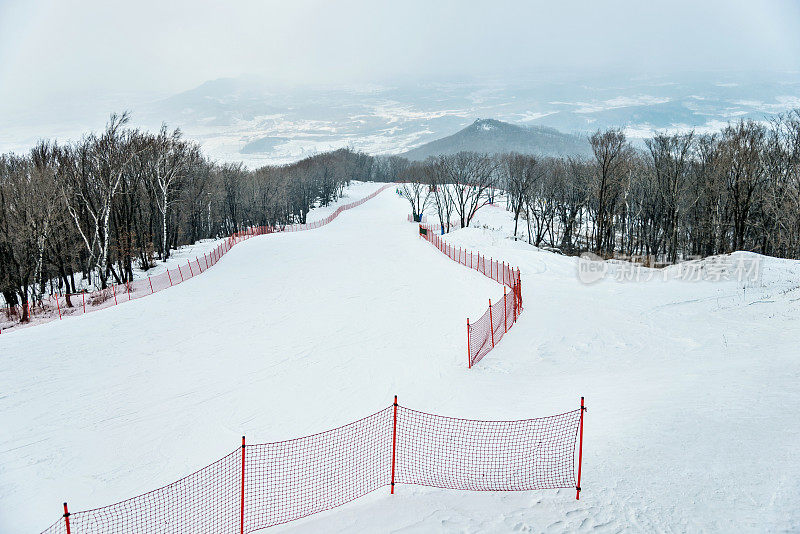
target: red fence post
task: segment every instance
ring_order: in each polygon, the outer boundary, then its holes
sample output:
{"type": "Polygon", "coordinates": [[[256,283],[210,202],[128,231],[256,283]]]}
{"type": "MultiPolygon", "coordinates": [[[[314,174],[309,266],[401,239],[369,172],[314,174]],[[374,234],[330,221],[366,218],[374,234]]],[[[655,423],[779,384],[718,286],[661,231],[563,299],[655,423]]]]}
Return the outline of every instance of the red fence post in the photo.
{"type": "Polygon", "coordinates": [[[58,301],[58,296],[56,296],[57,308],[58,309],[59,319],[61,320],[62,318],[60,310],[60,305],[58,301]]]}
{"type": "Polygon", "coordinates": [[[167,272],[170,283],[170,288],[173,284],[172,283],[171,276],[169,272],[169,269],[167,269],[167,272]]]}
{"type": "Polygon", "coordinates": [[[67,534],[71,534],[70,524],[69,517],[71,515],[68,511],[68,507],[66,502],[64,502],[63,505],[64,512],[63,517],[65,521],[66,531],[67,534]]]}
{"type": "Polygon", "coordinates": [[[84,315],[86,313],[85,300],[85,290],[84,292],[82,292],[83,307],[83,311],[84,315]]]}
{"type": "Polygon", "coordinates": [[[467,330],[468,352],[468,368],[471,368],[471,357],[470,336],[470,327],[469,318],[467,318],[467,330]]]}
{"type": "Polygon", "coordinates": [[[397,396],[396,394],[394,398],[393,411],[393,431],[392,454],[392,460],[391,483],[391,489],[390,493],[393,494],[394,492],[395,467],[396,449],[397,418],[397,411],[398,407],[397,396]]]}
{"type": "Polygon", "coordinates": [[[579,500],[580,496],[581,488],[581,478],[582,456],[583,428],[584,413],[586,409],[584,405],[584,397],[581,397],[580,418],[579,429],[579,451],[578,474],[576,490],[576,500],[579,500]]]}
{"type": "Polygon", "coordinates": [[[151,290],[151,294],[153,294],[154,293],[152,285],[151,277],[149,276],[148,275],[148,279],[151,290]]]}
{"type": "Polygon", "coordinates": [[[492,308],[491,299],[489,299],[489,305],[490,323],[490,327],[492,346],[493,347],[495,346],[494,339],[494,332],[492,313],[492,308]]]}
{"type": "Polygon", "coordinates": [[[241,453],[241,475],[240,498],[240,534],[243,534],[244,530],[243,528],[244,524],[244,498],[245,476],[245,436],[242,436],[241,453]]]}
{"type": "Polygon", "coordinates": [[[194,276],[193,271],[191,267],[191,265],[190,260],[187,260],[187,265],[189,266],[190,270],[190,277],[192,277],[194,276]]]}
{"type": "Polygon", "coordinates": [[[179,271],[179,273],[181,277],[181,280],[183,283],[184,279],[182,273],[182,271],[180,267],[180,265],[178,265],[179,271]]]}

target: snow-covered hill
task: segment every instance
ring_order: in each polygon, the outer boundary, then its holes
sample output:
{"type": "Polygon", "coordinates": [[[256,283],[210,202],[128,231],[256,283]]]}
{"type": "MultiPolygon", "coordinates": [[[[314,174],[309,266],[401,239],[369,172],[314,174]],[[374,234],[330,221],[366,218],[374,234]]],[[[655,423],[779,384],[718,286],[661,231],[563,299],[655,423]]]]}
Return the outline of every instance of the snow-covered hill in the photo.
{"type": "Polygon", "coordinates": [[[800,529],[800,465],[793,452],[799,436],[792,414],[800,368],[796,347],[800,332],[800,263],[759,257],[763,274],[758,282],[687,281],[661,276],[645,281],[582,283],[577,276],[577,261],[506,239],[509,215],[491,206],[479,214],[476,228],[455,231],[446,238],[521,267],[526,308],[515,328],[472,370],[466,369],[465,318],[478,316],[503,289],[486,278],[451,261],[417,236],[415,226],[406,222],[408,204],[389,190],[317,231],[259,237],[238,245],[208,273],[150,297],[77,318],[2,334],[0,346],[0,532],[34,532],[54,522],[65,499],[74,511],[105,505],[163,485],[235,449],[243,433],[251,444],[297,437],[343,424],[386,406],[397,393],[405,406],[452,416],[482,419],[510,419],[548,415],[576,408],[580,394],[587,397],[582,500],[574,501],[574,490],[509,493],[459,492],[398,485],[395,496],[381,490],[340,508],[271,530],[275,532],[366,532],[725,531],[783,531],[800,529]]]}
{"type": "Polygon", "coordinates": [[[568,157],[587,157],[591,155],[591,149],[587,138],[563,133],[551,128],[540,126],[525,127],[491,119],[481,119],[451,135],[425,144],[406,152],[401,155],[411,160],[423,161],[430,156],[453,154],[463,151],[492,154],[500,154],[513,152],[543,156],[568,157]]]}

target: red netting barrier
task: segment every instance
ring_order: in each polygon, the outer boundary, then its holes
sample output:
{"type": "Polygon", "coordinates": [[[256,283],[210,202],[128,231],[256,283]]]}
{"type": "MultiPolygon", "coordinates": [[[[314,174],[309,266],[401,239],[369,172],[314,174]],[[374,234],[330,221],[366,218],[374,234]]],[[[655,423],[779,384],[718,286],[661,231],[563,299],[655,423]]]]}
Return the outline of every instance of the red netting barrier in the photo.
{"type": "Polygon", "coordinates": [[[389,407],[356,422],[319,434],[292,440],[247,447],[245,474],[245,532],[287,522],[339,506],[389,484],[391,479],[393,408],[389,407]]]}
{"type": "Polygon", "coordinates": [[[287,441],[245,446],[243,437],[242,448],[172,484],[112,505],[71,514],[67,513],[42,534],[58,534],[184,532],[247,533],[305,517],[346,503],[379,488],[400,483],[461,490],[510,491],[579,487],[582,440],[583,400],[580,409],[549,417],[512,421],[478,421],[432,415],[395,404],[355,422],[321,433],[287,441]],[[578,448],[578,469],[576,478],[576,444],[578,448]]]}
{"type": "MultiPolygon", "coordinates": [[[[425,221],[420,222],[422,223],[418,223],[421,228],[427,231],[427,233],[432,234],[442,235],[447,232],[443,231],[443,227],[440,222],[429,223],[425,221]]],[[[453,229],[460,227],[460,223],[457,221],[450,221],[448,228],[453,229]]],[[[409,222],[414,222],[411,217],[409,215],[409,222]]]]}
{"type": "MultiPolygon", "coordinates": [[[[420,235],[454,261],[479,272],[504,286],[503,298],[493,303],[489,300],[489,306],[484,314],[477,321],[471,322],[467,318],[467,340],[468,364],[470,368],[481,360],[502,338],[515,323],[523,309],[520,271],[504,262],[500,262],[465,249],[453,246],[445,241],[438,235],[430,231],[424,232],[420,231],[420,235]]],[[[426,229],[425,225],[420,224],[420,229],[426,229]]]]}
{"type": "Polygon", "coordinates": [[[240,525],[241,477],[241,451],[237,450],[217,461],[171,484],[144,494],[111,505],[71,514],[50,526],[43,534],[118,534],[163,532],[178,533],[199,532],[238,533],[240,525]]]}
{"type": "MultiPolygon", "coordinates": [[[[79,315],[117,305],[123,302],[140,298],[179,284],[204,272],[218,262],[235,244],[257,236],[279,232],[294,232],[315,229],[329,224],[344,211],[354,208],[373,198],[393,184],[386,184],[371,194],[359,200],[340,206],[332,213],[323,219],[309,223],[280,226],[267,226],[251,227],[233,234],[224,240],[212,251],[162,273],[123,284],[112,285],[106,289],[72,294],[52,295],[48,296],[39,304],[34,305],[30,310],[31,319],[38,323],[46,322],[74,315],[79,315]]],[[[21,316],[20,310],[10,307],[5,309],[7,321],[3,328],[7,329],[15,325],[13,320],[21,316]]]]}
{"type": "Polygon", "coordinates": [[[458,419],[434,415],[405,408],[398,408],[398,424],[396,482],[452,489],[480,491],[512,491],[576,487],[575,468],[575,448],[581,410],[550,417],[515,421],[482,421],[458,419]]]}

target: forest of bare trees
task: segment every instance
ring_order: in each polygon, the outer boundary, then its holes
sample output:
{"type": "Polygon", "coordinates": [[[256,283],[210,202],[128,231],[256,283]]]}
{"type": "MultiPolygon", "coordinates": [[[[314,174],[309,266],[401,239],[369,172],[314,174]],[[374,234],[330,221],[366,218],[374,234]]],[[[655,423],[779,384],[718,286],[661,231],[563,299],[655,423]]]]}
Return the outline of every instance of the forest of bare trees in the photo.
{"type": "Polygon", "coordinates": [[[415,218],[424,213],[435,216],[446,232],[453,225],[467,227],[478,208],[490,202],[493,195],[504,192],[504,202],[514,219],[514,236],[523,236],[532,244],[574,254],[589,250],[605,257],[620,256],[641,258],[659,264],[741,250],[788,258],[800,258],[800,111],[796,110],[765,123],[748,120],[732,123],[716,134],[657,134],[640,149],[633,148],[619,128],[595,132],[589,139],[594,158],[547,158],[518,154],[495,156],[473,153],[437,156],[420,163],[394,161],[391,165],[405,182],[401,191],[409,201],[415,218]]]}
{"type": "Polygon", "coordinates": [[[639,256],[659,264],[741,250],[788,258],[800,258],[800,110],[767,122],[739,121],[714,134],[657,134],[636,150],[618,128],[595,132],[589,139],[594,158],[547,158],[518,154],[491,155],[463,152],[412,163],[401,157],[374,157],[347,149],[314,155],[292,164],[247,170],[240,164],[218,164],[205,159],[197,145],[164,126],[156,134],[130,128],[128,114],[112,115],[105,129],[66,146],[41,140],[27,155],[0,155],[0,292],[7,306],[20,305],[25,321],[28,308],[48,293],[80,291],[133,280],[135,269],[147,270],[180,245],[228,235],[248,226],[304,223],[310,208],[336,200],[350,180],[401,181],[402,194],[409,200],[414,218],[431,213],[445,229],[469,226],[480,207],[501,199],[514,218],[514,235],[537,245],[570,254],[592,251],[603,256],[639,256]]]}
{"type": "Polygon", "coordinates": [[[348,181],[374,179],[373,158],[345,149],[316,155],[288,165],[246,170],[242,165],[216,164],[203,157],[197,145],[184,139],[179,130],[170,131],[165,126],[155,134],[130,128],[128,114],[113,115],[103,132],[88,135],[76,143],[63,145],[42,141],[25,155],[7,154],[0,156],[0,292],[7,306],[20,305],[25,322],[29,308],[46,294],[61,291],[73,293],[132,280],[135,268],[148,270],[156,259],[167,259],[174,248],[202,239],[225,236],[251,225],[279,225],[305,221],[310,208],[337,200],[348,181]]]}

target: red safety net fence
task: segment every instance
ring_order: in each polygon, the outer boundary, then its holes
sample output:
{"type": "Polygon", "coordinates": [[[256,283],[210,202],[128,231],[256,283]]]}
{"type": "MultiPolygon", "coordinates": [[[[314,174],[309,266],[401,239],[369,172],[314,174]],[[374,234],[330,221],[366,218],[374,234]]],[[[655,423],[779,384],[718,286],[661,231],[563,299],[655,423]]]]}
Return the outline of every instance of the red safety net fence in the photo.
{"type": "MultiPolygon", "coordinates": [[[[49,295],[30,309],[31,320],[40,323],[95,311],[114,306],[124,302],[141,298],[182,283],[189,279],[201,274],[214,265],[236,244],[254,237],[279,232],[296,232],[314,229],[327,225],[335,219],[344,211],[357,207],[376,196],[395,184],[386,184],[371,194],[357,201],[342,205],[325,218],[310,223],[275,226],[265,226],[251,227],[233,234],[224,240],[212,251],[162,273],[122,284],[116,284],[102,290],[69,294],[49,295]]],[[[3,310],[7,318],[19,317],[22,313],[10,307],[3,310]]]]}
{"type": "Polygon", "coordinates": [[[167,486],[109,506],[70,514],[64,503],[65,515],[42,534],[137,533],[183,533],[187,532],[248,533],[334,508],[389,484],[392,494],[396,484],[414,484],[449,489],[487,491],[512,491],[579,487],[582,450],[583,400],[579,409],[548,417],[511,421],[478,421],[439,416],[401,407],[396,403],[355,422],[318,434],[281,442],[245,445],[215,462],[167,486]],[[576,446],[578,451],[576,479],[576,446]]]}
{"type": "Polygon", "coordinates": [[[497,261],[459,247],[455,247],[445,241],[438,235],[426,229],[424,225],[420,225],[420,235],[454,261],[479,272],[504,286],[503,298],[493,303],[489,299],[489,306],[484,314],[476,321],[471,322],[467,318],[467,348],[469,368],[478,363],[502,338],[515,323],[523,309],[520,270],[505,263],[497,261]]]}

